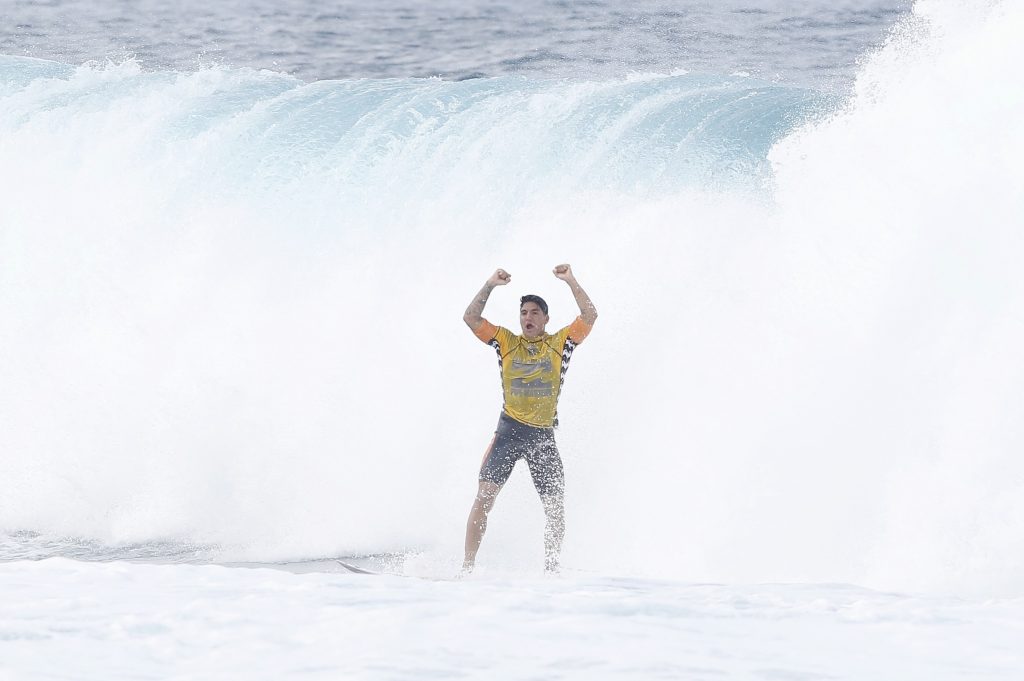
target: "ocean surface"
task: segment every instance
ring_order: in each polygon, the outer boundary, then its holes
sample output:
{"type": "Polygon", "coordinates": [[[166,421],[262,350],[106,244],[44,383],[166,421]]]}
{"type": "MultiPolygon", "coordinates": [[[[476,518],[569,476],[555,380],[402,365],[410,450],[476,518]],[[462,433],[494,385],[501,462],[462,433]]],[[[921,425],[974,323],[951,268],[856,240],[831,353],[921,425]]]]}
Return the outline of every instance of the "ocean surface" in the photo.
{"type": "Polygon", "coordinates": [[[0,678],[501,679],[1019,679],[1024,673],[1024,371],[1024,231],[1023,4],[1017,0],[778,2],[273,3],[35,2],[0,3],[0,603],[0,678]],[[543,515],[525,469],[516,471],[499,497],[473,577],[455,581],[479,463],[502,404],[493,354],[460,321],[467,302],[498,266],[512,272],[514,284],[493,294],[484,316],[514,330],[520,294],[543,294],[557,329],[577,315],[572,294],[550,269],[568,261],[601,313],[593,334],[576,350],[561,399],[558,440],[567,471],[565,569],[557,579],[541,575],[543,515]],[[347,574],[336,557],[388,574],[347,574]]]}
{"type": "Polygon", "coordinates": [[[755,2],[748,0],[696,1],[641,0],[627,3],[604,0],[577,2],[525,0],[521,2],[468,0],[355,2],[351,0],[320,3],[303,0],[255,0],[224,2],[180,1],[95,2],[7,0],[0,9],[0,54],[30,56],[76,64],[133,57],[153,69],[193,70],[203,65],[218,64],[288,73],[306,81],[369,78],[439,77],[447,80],[514,75],[605,79],[637,72],[668,73],[685,69],[720,74],[742,71],[769,81],[781,81],[824,89],[849,85],[857,60],[880,45],[891,26],[910,12],[911,0],[845,0],[837,2],[782,0],[755,2]]]}

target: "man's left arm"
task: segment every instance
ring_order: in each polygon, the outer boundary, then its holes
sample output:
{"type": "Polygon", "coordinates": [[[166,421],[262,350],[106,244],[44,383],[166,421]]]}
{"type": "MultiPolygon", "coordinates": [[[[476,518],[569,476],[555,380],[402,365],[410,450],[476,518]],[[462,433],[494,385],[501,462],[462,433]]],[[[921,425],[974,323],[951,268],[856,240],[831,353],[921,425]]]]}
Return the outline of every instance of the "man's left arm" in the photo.
{"type": "Polygon", "coordinates": [[[577,281],[573,273],[569,264],[562,264],[555,267],[553,272],[556,277],[564,281],[569,285],[580,311],[580,316],[584,323],[589,327],[593,327],[598,315],[597,310],[589,296],[577,281]]]}

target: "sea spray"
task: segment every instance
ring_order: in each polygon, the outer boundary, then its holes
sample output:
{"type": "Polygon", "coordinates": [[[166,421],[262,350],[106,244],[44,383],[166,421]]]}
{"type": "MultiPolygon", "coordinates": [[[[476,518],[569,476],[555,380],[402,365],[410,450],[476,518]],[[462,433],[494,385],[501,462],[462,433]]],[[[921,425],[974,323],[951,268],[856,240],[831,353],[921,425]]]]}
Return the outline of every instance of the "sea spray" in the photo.
{"type": "MultiPolygon", "coordinates": [[[[45,71],[37,60],[6,60],[8,94],[3,101],[4,183],[11,197],[3,206],[4,463],[11,489],[3,508],[4,526],[118,542],[177,541],[210,544],[261,559],[426,546],[446,535],[472,489],[477,455],[497,414],[492,371],[459,320],[462,306],[496,260],[517,269],[517,284],[551,270],[547,259],[593,260],[591,279],[605,277],[604,250],[630,234],[579,213],[586,204],[631,211],[657,197],[675,206],[676,187],[760,187],[769,144],[809,113],[819,96],[739,78],[653,76],[603,83],[500,79],[462,83],[406,80],[304,83],[273,73],[218,69],[190,73],[146,73],[133,63],[45,71]],[[567,208],[569,220],[545,225],[567,208]]],[[[560,316],[574,315],[563,291],[560,316]]],[[[497,298],[490,314],[503,321],[497,298]]]]}
{"type": "Polygon", "coordinates": [[[1019,350],[1024,324],[1024,285],[1018,273],[1024,246],[1020,216],[1024,214],[1024,176],[1018,162],[1024,152],[1024,90],[1014,86],[1024,51],[1016,35],[1024,25],[1024,9],[1017,3],[929,2],[918,2],[913,19],[861,70],[856,95],[844,113],[795,133],[771,152],[778,184],[777,199],[784,214],[803,218],[793,226],[814,225],[813,242],[831,279],[823,279],[822,309],[833,304],[851,321],[849,338],[836,344],[847,349],[848,368],[838,375],[851,391],[840,447],[849,457],[877,461],[882,484],[877,501],[879,535],[864,547],[869,578],[883,584],[1019,592],[1024,584],[1024,466],[1021,462],[1024,366],[1019,350]]]}
{"type": "MultiPolygon", "coordinates": [[[[948,3],[927,3],[892,44],[865,64],[856,96],[842,112],[814,93],[744,79],[681,74],[600,82],[499,79],[459,82],[394,80],[303,83],[279,74],[233,69],[148,73],[131,64],[76,69],[7,60],[0,106],[0,344],[0,526],[116,543],[171,541],[219,546],[224,556],[271,560],[342,553],[415,549],[456,561],[477,467],[501,405],[493,354],[462,327],[460,313],[482,280],[499,265],[513,272],[514,290],[495,293],[485,315],[515,329],[517,292],[545,294],[557,326],[576,314],[570,294],[549,272],[556,262],[570,261],[602,313],[598,327],[574,358],[562,400],[559,439],[568,470],[566,565],[685,579],[847,581],[883,587],[1020,591],[1020,470],[1007,455],[1020,445],[1020,363],[1013,357],[1022,291],[1010,268],[1021,245],[1006,217],[1020,214],[1020,174],[983,170],[1021,143],[1019,94],[986,99],[1021,48],[1003,38],[1022,18],[1009,4],[992,4],[982,21],[942,23],[948,3]],[[961,78],[924,54],[976,60],[961,78]]],[[[539,560],[541,513],[522,470],[500,499],[480,565],[526,570],[539,560]]]]}

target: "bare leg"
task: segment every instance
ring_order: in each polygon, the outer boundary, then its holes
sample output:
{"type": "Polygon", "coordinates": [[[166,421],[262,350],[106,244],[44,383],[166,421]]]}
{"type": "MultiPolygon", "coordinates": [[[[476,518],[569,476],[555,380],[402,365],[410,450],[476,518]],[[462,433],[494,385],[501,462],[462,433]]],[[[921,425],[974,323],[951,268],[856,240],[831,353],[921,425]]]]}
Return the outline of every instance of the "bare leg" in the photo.
{"type": "Polygon", "coordinates": [[[501,487],[495,483],[486,481],[480,481],[478,491],[467,522],[463,571],[467,573],[472,571],[475,564],[476,556],[486,530],[488,514],[492,509],[501,487]]]}
{"type": "Polygon", "coordinates": [[[560,553],[565,529],[563,495],[559,494],[541,495],[541,499],[544,509],[546,518],[544,538],[545,542],[545,571],[551,573],[557,573],[559,569],[560,553]]]}

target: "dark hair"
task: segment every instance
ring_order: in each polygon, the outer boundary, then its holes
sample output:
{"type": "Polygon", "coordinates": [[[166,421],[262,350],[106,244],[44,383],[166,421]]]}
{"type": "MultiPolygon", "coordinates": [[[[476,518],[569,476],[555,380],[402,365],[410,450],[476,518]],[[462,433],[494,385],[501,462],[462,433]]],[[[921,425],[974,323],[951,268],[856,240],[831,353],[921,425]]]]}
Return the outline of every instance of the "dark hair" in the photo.
{"type": "Polygon", "coordinates": [[[531,294],[521,296],[520,304],[522,305],[528,302],[533,302],[539,306],[546,316],[548,313],[548,304],[539,296],[531,294]]]}

